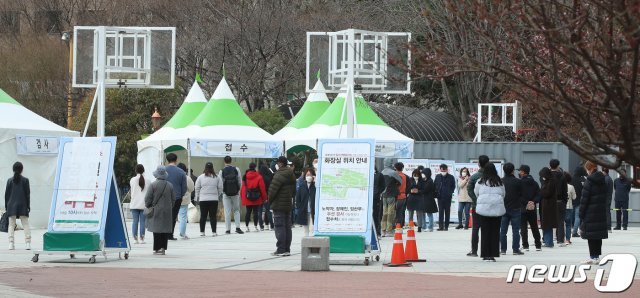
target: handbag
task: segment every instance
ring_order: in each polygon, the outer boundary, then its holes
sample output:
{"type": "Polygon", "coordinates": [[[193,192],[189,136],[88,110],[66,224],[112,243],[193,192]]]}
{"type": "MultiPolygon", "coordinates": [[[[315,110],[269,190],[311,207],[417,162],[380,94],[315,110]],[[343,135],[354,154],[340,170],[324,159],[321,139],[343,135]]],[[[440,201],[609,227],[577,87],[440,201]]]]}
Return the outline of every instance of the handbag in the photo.
{"type": "Polygon", "coordinates": [[[4,212],[1,217],[0,220],[0,232],[4,232],[7,233],[8,231],[9,221],[8,216],[8,212],[4,212]]]}
{"type": "Polygon", "coordinates": [[[163,195],[165,190],[166,190],[166,186],[168,182],[165,182],[162,192],[160,192],[160,196],[158,196],[158,199],[153,202],[151,207],[147,208],[144,209],[143,214],[144,214],[146,218],[152,218],[154,215],[155,206],[156,206],[160,197],[161,196],[163,195]]]}

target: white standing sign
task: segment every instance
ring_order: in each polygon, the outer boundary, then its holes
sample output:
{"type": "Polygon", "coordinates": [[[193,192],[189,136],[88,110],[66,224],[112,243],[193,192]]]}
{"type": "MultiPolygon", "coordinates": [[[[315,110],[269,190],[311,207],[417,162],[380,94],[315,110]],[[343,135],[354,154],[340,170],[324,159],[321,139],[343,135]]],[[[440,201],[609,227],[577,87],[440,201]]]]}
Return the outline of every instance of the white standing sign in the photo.
{"type": "Polygon", "coordinates": [[[375,147],[374,140],[364,139],[342,139],[340,140],[319,140],[318,147],[319,160],[318,165],[319,170],[316,197],[315,229],[316,235],[334,235],[338,234],[355,235],[363,235],[369,244],[371,240],[371,210],[373,194],[374,151],[375,147]]]}

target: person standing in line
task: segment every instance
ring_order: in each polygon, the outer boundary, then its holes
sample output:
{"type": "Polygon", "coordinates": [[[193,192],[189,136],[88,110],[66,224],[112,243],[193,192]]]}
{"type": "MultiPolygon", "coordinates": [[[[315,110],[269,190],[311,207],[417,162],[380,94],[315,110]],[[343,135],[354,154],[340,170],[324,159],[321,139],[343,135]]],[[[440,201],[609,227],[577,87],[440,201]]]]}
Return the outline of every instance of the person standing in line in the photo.
{"type": "MultiPolygon", "coordinates": [[[[191,201],[191,195],[194,191],[195,187],[195,183],[193,181],[190,176],[186,176],[187,191],[185,193],[182,198],[181,206],[180,206],[178,219],[180,223],[179,228],[179,235],[182,240],[187,240],[190,238],[186,235],[187,219],[187,212],[189,204],[191,201]]],[[[185,164],[179,163],[177,166],[187,174],[187,168],[185,164]]]]}
{"type": "Polygon", "coordinates": [[[405,220],[406,208],[407,204],[406,201],[409,183],[409,179],[403,172],[404,167],[403,163],[400,162],[395,164],[395,168],[398,174],[401,178],[400,186],[399,184],[398,189],[399,194],[396,198],[396,204],[395,208],[396,210],[395,219],[395,223],[400,223],[402,227],[405,227],[405,220]]]}
{"type": "Polygon", "coordinates": [[[520,249],[520,241],[521,213],[522,206],[525,205],[523,197],[523,190],[522,181],[514,176],[515,166],[511,163],[505,163],[503,167],[504,175],[502,181],[504,185],[505,191],[504,201],[505,213],[502,217],[501,221],[500,236],[501,254],[505,256],[507,249],[507,234],[510,224],[512,228],[512,245],[513,255],[521,255],[525,254],[520,249]]]}
{"type": "Polygon", "coordinates": [[[573,202],[576,198],[576,193],[574,188],[572,184],[571,185],[572,180],[572,176],[567,172],[565,172],[565,178],[567,185],[568,194],[568,198],[566,206],[565,221],[564,219],[565,227],[565,238],[566,236],[565,244],[568,245],[572,244],[571,239],[572,230],[572,226],[574,222],[573,202]]]}
{"type": "Polygon", "coordinates": [[[455,190],[456,185],[455,178],[451,175],[448,174],[448,166],[445,164],[441,164],[439,168],[440,170],[440,175],[436,176],[435,182],[436,188],[436,196],[438,200],[439,214],[439,226],[438,231],[448,231],[449,224],[450,220],[450,210],[452,199],[453,194],[455,190]]]}
{"type": "Polygon", "coordinates": [[[557,197],[559,196],[557,192],[559,188],[557,185],[558,181],[552,177],[551,169],[544,167],[539,173],[542,180],[541,195],[541,225],[543,232],[544,247],[553,248],[554,244],[553,229],[559,226],[558,220],[557,197]]]}
{"type": "Polygon", "coordinates": [[[130,208],[132,215],[132,234],[134,238],[135,244],[145,243],[145,214],[144,216],[145,201],[144,201],[147,190],[145,186],[146,181],[143,175],[145,171],[143,164],[138,164],[135,169],[137,176],[130,178],[130,187],[131,195],[130,208]]]}
{"type": "Polygon", "coordinates": [[[7,215],[9,219],[8,235],[9,239],[9,250],[15,250],[15,235],[16,221],[19,218],[23,227],[25,235],[25,249],[30,251],[31,235],[29,222],[30,204],[30,186],[28,178],[22,176],[24,165],[20,162],[15,162],[12,167],[14,176],[7,180],[5,192],[5,207],[7,215]]]}
{"type": "Polygon", "coordinates": [[[407,210],[409,210],[409,219],[412,220],[415,213],[417,218],[417,222],[418,232],[422,232],[423,227],[425,218],[424,215],[425,204],[424,199],[424,194],[426,186],[426,182],[422,179],[421,174],[422,174],[419,169],[415,169],[412,173],[412,176],[409,181],[409,190],[407,200],[407,210]]]}
{"type": "Polygon", "coordinates": [[[458,197],[459,201],[458,214],[459,224],[455,229],[468,229],[469,223],[470,215],[469,211],[471,207],[472,201],[468,194],[466,190],[470,179],[469,170],[465,167],[460,170],[460,176],[458,180],[458,197]]]}
{"type": "Polygon", "coordinates": [[[431,169],[427,168],[423,168],[422,172],[422,176],[425,183],[424,199],[425,207],[424,212],[428,220],[428,224],[423,225],[423,229],[429,232],[433,232],[434,224],[434,214],[438,212],[438,207],[436,203],[435,194],[435,184],[432,178],[432,174],[431,169]]]}
{"type": "Polygon", "coordinates": [[[229,156],[225,156],[224,159],[225,166],[220,172],[218,176],[220,176],[223,182],[223,203],[225,219],[226,235],[231,234],[231,216],[233,216],[236,228],[235,230],[237,234],[244,234],[240,227],[240,199],[239,194],[241,189],[242,181],[239,168],[232,165],[232,158],[229,156]]]}
{"type": "Polygon", "coordinates": [[[477,199],[476,208],[481,227],[481,256],[484,261],[495,262],[495,258],[500,256],[500,224],[502,216],[506,213],[504,199],[506,192],[502,181],[498,175],[496,167],[493,163],[487,163],[484,169],[482,178],[479,179],[474,190],[477,199]]]}
{"type": "Polygon", "coordinates": [[[614,185],[612,178],[609,175],[609,169],[607,168],[603,168],[602,171],[603,172],[605,176],[606,188],[607,191],[606,196],[607,202],[606,202],[608,210],[606,215],[607,219],[607,227],[609,232],[612,232],[611,210],[611,204],[613,199],[614,185]]]}
{"type": "MultiPolygon", "coordinates": [[[[195,187],[195,183],[197,179],[197,176],[194,175],[193,169],[189,169],[190,172],[189,177],[190,177],[192,182],[194,183],[194,187],[195,187]]],[[[195,191],[192,191],[191,194],[191,203],[195,205],[196,205],[195,200],[195,191]]]]}
{"type": "Polygon", "coordinates": [[[574,171],[574,174],[572,178],[572,184],[575,190],[576,194],[576,199],[571,203],[573,204],[574,220],[572,232],[572,237],[579,237],[578,232],[577,234],[580,224],[580,218],[579,213],[580,201],[584,182],[586,181],[587,174],[585,169],[583,165],[579,165],[574,171]]]}
{"type": "Polygon", "coordinates": [[[382,173],[385,183],[385,188],[382,194],[381,194],[383,206],[383,212],[381,225],[382,233],[382,237],[389,237],[393,236],[393,230],[395,229],[396,203],[397,196],[399,195],[399,186],[402,179],[393,166],[393,160],[390,158],[385,158],[383,162],[384,166],[382,173]]]}
{"type": "Polygon", "coordinates": [[[381,227],[382,209],[381,194],[385,187],[384,180],[384,176],[378,170],[375,166],[374,178],[373,195],[373,209],[372,216],[377,235],[379,238],[381,235],[381,227]]]}
{"type": "Polygon", "coordinates": [[[259,232],[258,226],[259,208],[267,198],[266,190],[263,178],[256,170],[256,163],[250,163],[249,168],[244,175],[241,190],[241,195],[242,205],[246,207],[245,222],[246,228],[246,232],[250,232],[249,223],[252,213],[253,215],[254,231],[259,232]]]}
{"type": "Polygon", "coordinates": [[[584,185],[582,193],[580,208],[581,225],[580,230],[581,238],[586,239],[588,243],[590,257],[591,258],[581,263],[586,264],[598,264],[600,256],[602,253],[602,240],[608,238],[608,229],[606,213],[610,213],[606,198],[608,191],[605,178],[605,174],[597,170],[597,165],[590,161],[585,162],[585,169],[589,175],[584,185]]]}
{"type": "Polygon", "coordinates": [[[152,212],[146,214],[146,227],[148,231],[152,232],[154,237],[153,246],[154,255],[165,255],[167,249],[169,237],[172,232],[172,210],[175,203],[175,193],[173,188],[173,184],[167,181],[169,174],[164,166],[158,166],[153,174],[156,179],[150,186],[145,196],[145,207],[152,212]]]}
{"type": "Polygon", "coordinates": [[[475,194],[475,189],[477,181],[482,177],[483,173],[483,169],[485,165],[489,163],[489,157],[485,155],[479,155],[478,162],[479,170],[471,176],[467,188],[467,192],[472,200],[472,207],[470,211],[473,221],[471,239],[471,251],[466,255],[472,257],[478,257],[477,251],[478,249],[479,237],[480,225],[479,220],[475,212],[477,197],[475,194]]]}
{"type": "Polygon", "coordinates": [[[315,204],[316,188],[315,183],[316,173],[313,168],[309,168],[304,172],[305,178],[304,183],[301,185],[296,193],[295,200],[299,212],[296,223],[304,227],[304,235],[305,237],[310,235],[310,230],[313,234],[313,227],[315,211],[315,204]]]}
{"type": "Polygon", "coordinates": [[[530,174],[530,167],[527,165],[521,165],[519,169],[519,175],[522,182],[522,194],[524,206],[521,209],[521,224],[520,231],[522,242],[522,246],[525,251],[529,251],[528,232],[528,225],[531,228],[534,240],[536,251],[541,251],[542,246],[540,233],[539,231],[537,217],[536,206],[540,201],[540,187],[538,183],[530,174]]]}
{"type": "Polygon", "coordinates": [[[217,236],[216,229],[217,231],[217,218],[219,199],[223,191],[223,185],[221,177],[215,174],[214,168],[212,162],[206,162],[203,173],[196,179],[195,188],[195,198],[196,202],[200,207],[200,219],[199,223],[201,236],[204,238],[205,234],[206,221],[209,217],[213,237],[217,236]]]}
{"type": "Polygon", "coordinates": [[[275,230],[275,235],[277,240],[276,244],[277,250],[271,254],[277,256],[291,256],[292,226],[291,218],[292,204],[292,200],[295,192],[296,184],[296,177],[292,170],[288,165],[288,161],[286,157],[280,156],[277,161],[275,173],[268,191],[268,199],[271,205],[271,210],[273,210],[273,214],[275,230]]]}
{"type": "Polygon", "coordinates": [[[565,179],[564,172],[560,166],[560,161],[556,159],[551,159],[549,163],[550,168],[553,180],[556,180],[556,185],[558,188],[556,193],[557,195],[556,201],[557,205],[557,220],[558,226],[556,229],[556,240],[559,246],[562,247],[566,246],[565,241],[566,240],[565,233],[565,228],[563,223],[565,219],[566,207],[568,196],[567,184],[565,179]]]}
{"type": "Polygon", "coordinates": [[[166,157],[168,164],[165,169],[168,175],[167,182],[171,183],[174,191],[175,197],[174,204],[172,210],[172,219],[173,219],[171,235],[168,239],[171,240],[178,240],[174,236],[175,225],[177,221],[179,211],[182,204],[182,199],[184,195],[187,191],[187,186],[186,173],[181,169],[177,167],[177,155],[173,153],[166,154],[166,157]]]}
{"type": "MultiPolygon", "coordinates": [[[[267,230],[273,230],[274,226],[273,221],[272,214],[270,210],[270,204],[268,200],[265,200],[263,204],[259,208],[259,215],[260,213],[259,223],[261,231],[265,229],[265,225],[267,230]]],[[[265,164],[261,164],[259,167],[259,172],[263,179],[265,185],[265,189],[268,190],[272,181],[273,173],[269,167],[265,164]]]]}
{"type": "Polygon", "coordinates": [[[628,216],[629,200],[629,196],[631,188],[631,181],[627,177],[626,170],[620,169],[618,172],[620,176],[614,181],[615,195],[616,222],[615,230],[621,230],[619,229],[627,230],[628,224],[628,216]]]}

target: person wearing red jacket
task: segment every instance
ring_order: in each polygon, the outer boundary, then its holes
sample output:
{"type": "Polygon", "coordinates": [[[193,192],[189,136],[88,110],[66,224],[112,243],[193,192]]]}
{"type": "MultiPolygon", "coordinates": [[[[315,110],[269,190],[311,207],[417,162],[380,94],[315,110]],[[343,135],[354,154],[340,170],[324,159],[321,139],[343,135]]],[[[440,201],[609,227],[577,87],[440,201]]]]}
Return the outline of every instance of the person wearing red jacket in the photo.
{"type": "Polygon", "coordinates": [[[260,231],[258,228],[258,209],[264,202],[268,200],[265,184],[263,178],[256,170],[256,163],[251,163],[243,178],[243,182],[241,188],[241,199],[242,205],[246,207],[245,224],[246,222],[246,232],[250,232],[249,225],[250,218],[253,214],[254,231],[260,231]]]}

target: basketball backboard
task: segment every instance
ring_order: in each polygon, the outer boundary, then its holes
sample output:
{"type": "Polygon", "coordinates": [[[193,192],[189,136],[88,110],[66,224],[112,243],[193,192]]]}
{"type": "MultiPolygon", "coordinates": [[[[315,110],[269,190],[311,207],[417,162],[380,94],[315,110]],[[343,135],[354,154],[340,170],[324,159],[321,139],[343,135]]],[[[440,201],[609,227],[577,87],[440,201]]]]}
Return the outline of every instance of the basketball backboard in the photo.
{"type": "Polygon", "coordinates": [[[410,93],[410,54],[408,46],[412,34],[403,32],[375,32],[351,29],[335,32],[307,32],[306,91],[311,94],[316,81],[320,79],[329,93],[339,93],[342,88],[346,86],[349,76],[349,72],[353,72],[354,85],[359,93],[371,93],[404,94],[410,93]]]}
{"type": "Polygon", "coordinates": [[[159,89],[174,88],[175,76],[175,27],[115,27],[93,26],[75,26],[74,31],[73,56],[73,87],[88,88],[96,88],[100,80],[101,73],[104,73],[104,88],[110,88],[126,87],[131,88],[152,88],[159,89]]]}

